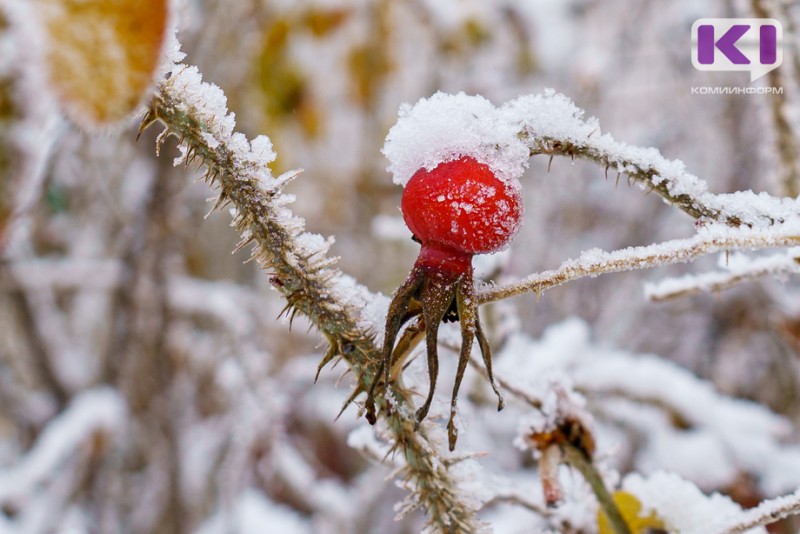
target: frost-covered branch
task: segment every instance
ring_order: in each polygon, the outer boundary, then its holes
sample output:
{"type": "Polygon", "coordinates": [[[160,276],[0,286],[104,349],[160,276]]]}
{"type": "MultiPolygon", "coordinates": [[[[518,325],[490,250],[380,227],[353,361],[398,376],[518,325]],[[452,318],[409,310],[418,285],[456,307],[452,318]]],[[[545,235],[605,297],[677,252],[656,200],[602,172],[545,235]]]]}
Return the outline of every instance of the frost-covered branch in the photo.
{"type": "MultiPolygon", "coordinates": [[[[276,157],[268,138],[260,136],[250,141],[242,134],[234,131],[235,122],[232,114],[228,114],[225,96],[219,88],[203,82],[197,68],[179,64],[161,85],[143,122],[143,126],[159,120],[167,127],[161,139],[170,133],[179,139],[182,156],[175,162],[198,163],[207,167],[206,178],[220,191],[216,208],[229,203],[235,208],[234,223],[242,238],[239,248],[254,244],[252,256],[272,273],[271,282],[287,298],[287,313],[299,312],[307,316],[327,338],[330,344],[330,358],[341,356],[351,365],[359,381],[355,393],[365,390],[371,382],[380,354],[373,340],[373,331],[377,326],[371,315],[374,307],[383,305],[365,289],[333,267],[334,260],[325,256],[332,241],[304,231],[304,222],[286,207],[294,198],[282,192],[282,187],[298,173],[290,173],[274,178],[268,166],[276,157]]],[[[446,464],[427,440],[424,430],[415,433],[413,422],[405,414],[413,411],[402,407],[410,402],[410,393],[395,383],[390,394],[395,400],[396,408],[386,421],[398,449],[406,458],[406,476],[414,490],[411,508],[421,507],[427,511],[430,523],[440,530],[475,530],[474,512],[460,496],[456,483],[447,471],[446,464]]]]}
{"type": "Polygon", "coordinates": [[[405,184],[414,172],[423,167],[430,169],[442,162],[468,155],[487,165],[502,179],[512,181],[521,176],[531,156],[544,155],[586,159],[627,176],[647,190],[656,192],[668,203],[676,206],[697,219],[717,221],[729,226],[760,227],[786,222],[800,216],[800,201],[792,198],[777,198],[764,193],[742,191],[729,194],[712,194],[705,182],[687,171],[682,161],[666,159],[657,149],[632,146],[614,139],[610,134],[601,132],[599,121],[595,118],[584,119],[584,112],[565,96],[548,89],[544,94],[524,96],[497,107],[483,97],[438,93],[411,106],[401,106],[399,120],[389,133],[383,151],[390,162],[389,168],[397,184],[405,184]]]}
{"type": "Polygon", "coordinates": [[[800,215],[800,205],[796,199],[772,197],[764,193],[757,194],[747,190],[728,194],[712,194],[705,182],[687,171],[682,161],[666,159],[657,149],[632,146],[616,140],[608,133],[601,133],[599,122],[596,118],[583,119],[584,111],[576,107],[568,97],[550,91],[542,95],[523,97],[509,103],[503,108],[508,115],[519,118],[517,127],[532,156],[540,154],[552,156],[556,155],[589,160],[617,173],[624,174],[647,190],[659,194],[668,204],[676,206],[695,218],[715,220],[731,226],[763,226],[784,222],[800,215]]]}
{"type": "Polygon", "coordinates": [[[92,447],[85,444],[93,439],[100,441],[104,437],[109,437],[123,427],[127,417],[123,400],[111,389],[99,388],[86,391],[72,401],[64,411],[47,426],[28,453],[11,468],[0,471],[0,502],[6,504],[10,502],[16,505],[38,492],[51,479],[57,477],[64,464],[75,460],[73,454],[83,446],[91,453],[92,447]]]}
{"type": "Polygon", "coordinates": [[[789,495],[764,501],[754,508],[744,511],[733,525],[719,532],[719,534],[739,534],[747,532],[754,528],[761,526],[765,526],[792,515],[800,514],[800,490],[798,490],[789,495]]]}
{"type": "Polygon", "coordinates": [[[654,283],[645,284],[645,296],[652,301],[661,301],[688,296],[705,292],[717,292],[725,290],[744,282],[757,280],[769,276],[787,276],[800,272],[797,255],[790,250],[786,253],[777,254],[756,258],[749,258],[743,255],[732,255],[725,260],[724,270],[705,273],[695,275],[691,274],[676,278],[670,278],[654,283]]]}
{"type": "Polygon", "coordinates": [[[667,202],[678,207],[699,220],[700,229],[697,237],[607,253],[595,250],[584,252],[579,259],[565,262],[559,269],[533,275],[518,283],[500,288],[484,288],[478,297],[484,303],[529,291],[538,292],[581,277],[690,261],[700,256],[721,250],[775,247],[795,244],[799,234],[800,200],[747,191],[719,195],[709,192],[707,184],[687,171],[682,161],[665,159],[657,149],[631,146],[615,140],[609,133],[601,133],[599,123],[595,118],[585,119],[584,114],[569,98],[549,90],[543,94],[524,96],[497,107],[483,97],[438,93],[411,106],[402,106],[397,123],[389,133],[383,150],[396,183],[404,185],[419,168],[430,168],[466,154],[489,166],[497,176],[513,185],[523,173],[530,157],[538,154],[576,157],[591,160],[628,177],[646,189],[657,192],[667,202]]]}
{"type": "Polygon", "coordinates": [[[478,292],[478,300],[483,303],[531,292],[539,294],[546,290],[580,278],[594,277],[602,274],[652,268],[671,264],[691,262],[704,255],[733,250],[753,250],[797,245],[800,241],[800,226],[796,223],[785,223],[764,229],[743,227],[733,228],[718,224],[701,228],[695,236],[646,246],[628,248],[610,252],[594,249],[585,252],[578,258],[564,262],[559,268],[534,274],[514,283],[499,287],[486,286],[478,292]]]}

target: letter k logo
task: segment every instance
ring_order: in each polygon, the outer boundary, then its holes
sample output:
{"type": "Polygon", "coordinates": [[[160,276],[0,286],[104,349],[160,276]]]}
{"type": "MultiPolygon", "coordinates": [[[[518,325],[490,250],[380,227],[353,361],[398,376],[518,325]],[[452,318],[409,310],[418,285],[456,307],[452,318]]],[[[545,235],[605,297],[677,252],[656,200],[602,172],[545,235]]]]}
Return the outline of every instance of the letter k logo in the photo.
{"type": "Polygon", "coordinates": [[[714,26],[710,25],[700,25],[697,29],[697,36],[698,42],[697,57],[699,64],[709,65],[714,63],[715,48],[719,50],[726,58],[736,65],[745,65],[750,64],[750,60],[736,47],[736,42],[750,29],[750,25],[737,24],[732,26],[715,42],[714,35],[714,26]]]}

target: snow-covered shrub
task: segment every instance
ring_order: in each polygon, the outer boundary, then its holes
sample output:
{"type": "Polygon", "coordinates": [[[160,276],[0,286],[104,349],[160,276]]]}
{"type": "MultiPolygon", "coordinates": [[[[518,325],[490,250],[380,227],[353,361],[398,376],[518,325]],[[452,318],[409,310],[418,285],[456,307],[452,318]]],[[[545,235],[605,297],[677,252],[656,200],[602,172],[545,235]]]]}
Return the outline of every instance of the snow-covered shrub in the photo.
{"type": "MultiPolygon", "coordinates": [[[[786,74],[784,98],[688,101],[666,82],[696,83],[680,57],[653,76],[650,55],[630,53],[653,36],[673,41],[694,18],[712,15],[685,1],[630,10],[630,2],[518,2],[138,2],[10,1],[0,7],[0,140],[0,333],[0,531],[7,532],[497,532],[763,532],[768,523],[787,533],[800,506],[800,450],[794,429],[798,412],[798,308],[790,277],[796,273],[800,220],[795,79],[786,74]],[[449,452],[445,424],[461,335],[456,324],[441,325],[441,382],[427,419],[416,430],[413,413],[428,389],[420,323],[413,319],[402,335],[401,357],[385,394],[395,409],[371,427],[363,417],[365,394],[375,379],[390,292],[413,260],[414,244],[397,211],[400,187],[417,169],[468,154],[505,179],[520,179],[528,220],[509,250],[476,258],[476,296],[494,355],[494,373],[507,405],[499,414],[482,362],[473,353],[456,414],[459,446],[449,452]],[[140,39],[116,20],[152,21],[140,39]],[[142,102],[140,136],[125,118],[142,102]],[[184,64],[172,23],[192,65],[184,64]],[[746,127],[757,119],[765,136],[746,127]],[[211,187],[213,210],[203,204],[211,187]]],[[[754,2],[740,13],[797,18],[791,8],[754,2]]],[[[787,47],[785,72],[796,74],[795,52],[787,47]]]]}

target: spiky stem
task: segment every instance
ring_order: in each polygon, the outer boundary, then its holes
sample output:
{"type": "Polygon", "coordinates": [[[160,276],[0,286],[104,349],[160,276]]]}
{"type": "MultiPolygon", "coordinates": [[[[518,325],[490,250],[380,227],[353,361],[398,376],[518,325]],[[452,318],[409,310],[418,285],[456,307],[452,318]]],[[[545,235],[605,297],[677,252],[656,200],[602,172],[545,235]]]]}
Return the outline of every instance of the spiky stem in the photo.
{"type": "MultiPolygon", "coordinates": [[[[235,224],[241,234],[254,243],[253,255],[271,272],[275,287],[291,300],[293,307],[308,317],[333,344],[348,348],[340,353],[353,369],[361,391],[367,390],[376,378],[376,369],[381,359],[381,354],[360,315],[360,309],[338,285],[340,273],[329,266],[323,253],[309,256],[296,238],[303,232],[303,223],[286,208],[289,199],[280,192],[284,181],[272,178],[267,168],[253,168],[253,162],[242,159],[237,151],[245,139],[235,132],[217,136],[221,123],[230,119],[226,111],[213,108],[215,104],[196,97],[216,89],[200,81],[196,69],[181,65],[174,68],[170,78],[160,84],[142,127],[159,121],[188,148],[187,153],[207,167],[207,179],[219,192],[219,204],[232,203],[237,211],[235,224]]],[[[399,451],[405,456],[407,466],[404,471],[413,492],[407,508],[421,507],[427,511],[430,526],[441,532],[473,532],[479,527],[473,510],[459,494],[459,489],[436,450],[428,441],[424,427],[415,433],[413,421],[403,415],[406,410],[395,410],[386,420],[399,451]]],[[[395,403],[411,406],[410,393],[395,382],[389,385],[395,403]]]]}

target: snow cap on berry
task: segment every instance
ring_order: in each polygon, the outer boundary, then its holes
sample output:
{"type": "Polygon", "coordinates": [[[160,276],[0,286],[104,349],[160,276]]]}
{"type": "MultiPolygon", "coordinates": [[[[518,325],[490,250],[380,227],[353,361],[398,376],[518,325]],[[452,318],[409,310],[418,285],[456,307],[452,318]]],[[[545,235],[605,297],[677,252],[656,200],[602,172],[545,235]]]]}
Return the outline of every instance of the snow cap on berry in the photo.
{"type": "Polygon", "coordinates": [[[388,133],[382,152],[390,162],[388,169],[393,175],[394,182],[404,187],[417,170],[423,168],[431,170],[441,163],[467,156],[487,165],[497,177],[515,188],[519,187],[517,179],[521,176],[528,164],[529,150],[518,138],[517,125],[506,119],[500,110],[484,97],[467,95],[462,92],[455,95],[439,92],[427,99],[423,98],[414,105],[404,104],[400,107],[398,120],[388,133]]]}

